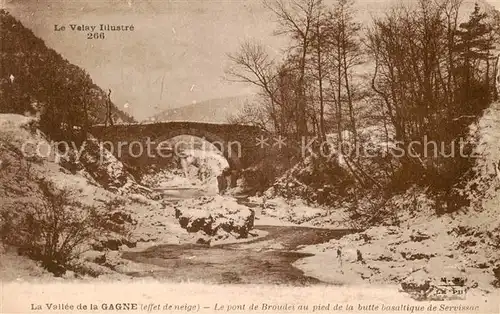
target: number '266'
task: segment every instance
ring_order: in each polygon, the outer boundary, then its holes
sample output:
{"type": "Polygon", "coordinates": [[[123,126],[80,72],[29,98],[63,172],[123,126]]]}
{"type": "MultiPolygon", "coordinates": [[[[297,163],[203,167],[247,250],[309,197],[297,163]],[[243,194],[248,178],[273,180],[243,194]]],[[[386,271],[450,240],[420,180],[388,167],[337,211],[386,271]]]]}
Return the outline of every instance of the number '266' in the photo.
{"type": "Polygon", "coordinates": [[[87,33],[87,39],[105,39],[105,33],[103,32],[97,32],[93,33],[87,33]]]}

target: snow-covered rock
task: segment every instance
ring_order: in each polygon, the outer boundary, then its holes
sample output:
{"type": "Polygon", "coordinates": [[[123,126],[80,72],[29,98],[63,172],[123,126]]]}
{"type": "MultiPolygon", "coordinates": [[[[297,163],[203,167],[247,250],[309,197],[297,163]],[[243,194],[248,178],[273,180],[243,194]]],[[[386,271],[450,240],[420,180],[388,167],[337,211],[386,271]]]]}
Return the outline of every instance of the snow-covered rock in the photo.
{"type": "Polygon", "coordinates": [[[247,238],[249,230],[253,229],[255,214],[253,211],[245,206],[239,204],[235,201],[219,196],[205,197],[197,199],[189,200],[180,203],[176,208],[176,218],[179,220],[180,226],[190,232],[195,232],[202,231],[211,236],[220,235],[220,230],[234,235],[239,238],[247,238]]]}
{"type": "Polygon", "coordinates": [[[324,216],[326,212],[325,209],[318,207],[310,206],[300,199],[296,199],[288,201],[281,197],[277,197],[269,200],[264,200],[261,205],[263,214],[271,217],[275,217],[281,219],[297,224],[302,224],[302,223],[310,221],[315,218],[324,216]]]}
{"type": "Polygon", "coordinates": [[[131,177],[126,170],[122,162],[121,162],[110,152],[99,144],[98,140],[93,137],[89,137],[84,143],[84,145],[81,149],[81,155],[77,156],[77,152],[73,151],[64,162],[68,163],[72,163],[74,167],[78,169],[83,168],[100,184],[104,187],[110,190],[116,190],[127,184],[127,182],[132,181],[131,177]]]}
{"type": "Polygon", "coordinates": [[[221,175],[224,169],[229,168],[229,164],[225,157],[221,153],[217,151],[211,150],[190,149],[182,151],[185,157],[182,163],[186,168],[190,165],[196,166],[199,170],[198,177],[203,181],[211,177],[215,177],[221,175]]]}
{"type": "Polygon", "coordinates": [[[92,250],[90,250],[85,252],[84,252],[80,255],[80,259],[87,262],[90,262],[98,264],[102,264],[106,261],[105,252],[92,250]]]}

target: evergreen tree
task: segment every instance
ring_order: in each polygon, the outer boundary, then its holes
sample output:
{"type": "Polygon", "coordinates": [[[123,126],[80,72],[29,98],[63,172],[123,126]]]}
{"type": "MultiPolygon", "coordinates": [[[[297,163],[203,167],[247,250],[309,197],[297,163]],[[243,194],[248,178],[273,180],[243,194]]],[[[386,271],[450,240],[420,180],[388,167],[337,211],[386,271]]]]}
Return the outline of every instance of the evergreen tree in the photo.
{"type": "Polygon", "coordinates": [[[456,33],[458,40],[455,48],[459,56],[461,65],[459,69],[463,78],[463,83],[459,90],[465,93],[462,98],[466,105],[471,105],[472,98],[477,99],[476,95],[474,95],[474,91],[479,89],[487,94],[487,100],[489,100],[490,86],[490,61],[492,57],[491,51],[494,47],[493,27],[486,20],[488,16],[482,11],[477,3],[468,21],[460,24],[460,28],[456,33]],[[481,89],[477,82],[482,81],[481,75],[483,71],[486,74],[481,89]]]}

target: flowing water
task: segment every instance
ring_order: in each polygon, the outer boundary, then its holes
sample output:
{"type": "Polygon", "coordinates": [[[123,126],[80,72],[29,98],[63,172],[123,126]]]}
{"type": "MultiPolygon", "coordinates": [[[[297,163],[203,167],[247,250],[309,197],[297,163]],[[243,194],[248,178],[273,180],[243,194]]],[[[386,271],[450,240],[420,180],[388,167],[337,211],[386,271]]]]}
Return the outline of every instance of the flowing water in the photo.
{"type": "MultiPolygon", "coordinates": [[[[347,230],[339,230],[292,226],[272,226],[256,224],[255,228],[267,232],[266,236],[242,243],[214,245],[210,246],[198,244],[174,245],[159,245],[140,252],[125,252],[123,257],[132,261],[160,266],[163,270],[129,273],[129,275],[140,277],[152,277],[177,282],[189,281],[210,283],[273,284],[305,285],[322,284],[318,279],[306,276],[298,269],[292,266],[295,261],[312,255],[296,252],[301,246],[322,243],[333,239],[337,239],[351,232],[347,230]]],[[[175,192],[175,199],[192,197],[200,192],[182,190],[175,192]]],[[[166,194],[171,196],[172,192],[166,194]]]]}

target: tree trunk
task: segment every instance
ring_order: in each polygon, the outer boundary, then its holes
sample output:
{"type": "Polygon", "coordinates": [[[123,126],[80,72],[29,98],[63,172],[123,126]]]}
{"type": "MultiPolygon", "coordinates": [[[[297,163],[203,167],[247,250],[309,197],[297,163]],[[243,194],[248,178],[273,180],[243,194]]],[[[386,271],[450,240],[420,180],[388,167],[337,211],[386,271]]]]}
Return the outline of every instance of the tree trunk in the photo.
{"type": "Polygon", "coordinates": [[[341,144],[343,139],[342,138],[342,103],[341,99],[342,81],[342,75],[341,56],[340,35],[338,35],[337,59],[337,123],[338,141],[340,146],[341,144]]]}
{"type": "Polygon", "coordinates": [[[348,75],[348,69],[346,57],[347,53],[344,45],[343,53],[344,71],[345,88],[346,88],[347,99],[349,110],[349,114],[351,122],[351,130],[353,134],[354,140],[354,145],[356,148],[357,142],[357,134],[355,118],[352,98],[350,85],[350,81],[348,75]]]}
{"type": "Polygon", "coordinates": [[[317,29],[317,34],[318,38],[317,47],[317,54],[318,70],[319,92],[320,107],[319,122],[319,132],[321,140],[324,140],[326,137],[326,133],[324,123],[324,106],[323,83],[323,79],[322,62],[321,49],[322,45],[321,34],[318,20],[317,29]]]}

